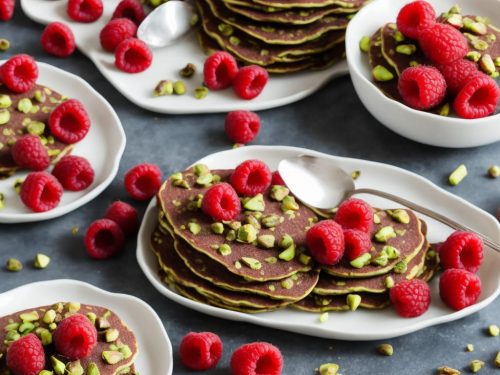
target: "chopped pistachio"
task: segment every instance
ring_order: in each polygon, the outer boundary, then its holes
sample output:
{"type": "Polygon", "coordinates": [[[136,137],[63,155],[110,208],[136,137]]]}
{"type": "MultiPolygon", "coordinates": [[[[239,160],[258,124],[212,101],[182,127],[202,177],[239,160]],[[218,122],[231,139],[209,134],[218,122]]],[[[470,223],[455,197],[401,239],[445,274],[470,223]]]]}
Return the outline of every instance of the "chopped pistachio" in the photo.
{"type": "Polygon", "coordinates": [[[282,280],[280,284],[283,288],[288,290],[292,288],[294,284],[293,280],[291,278],[287,278],[283,280],[282,280]]]}
{"type": "Polygon", "coordinates": [[[337,375],[340,367],[337,364],[333,363],[326,363],[319,366],[319,374],[322,375],[337,375]]]}
{"type": "Polygon", "coordinates": [[[187,225],[188,230],[193,234],[196,235],[200,233],[201,231],[201,226],[197,223],[193,222],[189,222],[187,225]]]}
{"type": "Polygon", "coordinates": [[[196,87],[194,91],[194,95],[196,99],[200,100],[204,98],[208,95],[209,91],[208,87],[200,86],[198,87],[196,87]]]}
{"type": "Polygon", "coordinates": [[[286,234],[284,234],[278,244],[279,247],[284,249],[289,247],[294,244],[294,240],[293,239],[290,235],[286,234]]]}
{"type": "Polygon", "coordinates": [[[360,40],[359,42],[359,46],[360,50],[364,52],[368,52],[369,50],[370,38],[367,36],[363,36],[360,40]]]}
{"type": "Polygon", "coordinates": [[[376,257],[371,260],[371,263],[375,265],[382,266],[382,267],[387,265],[389,260],[387,254],[383,251],[376,256],[376,257]]]}
{"type": "Polygon", "coordinates": [[[489,44],[485,41],[480,39],[475,39],[470,42],[473,47],[478,50],[481,51],[487,50],[489,48],[489,44]]]}
{"type": "Polygon", "coordinates": [[[401,54],[408,55],[408,56],[414,54],[416,51],[416,46],[412,44],[403,44],[396,46],[396,52],[401,54]]]}
{"type": "Polygon", "coordinates": [[[4,328],[4,331],[7,332],[12,330],[17,331],[19,327],[20,324],[15,322],[7,324],[4,328]]]}
{"type": "Polygon", "coordinates": [[[496,178],[500,176],[500,166],[496,165],[492,165],[494,166],[490,166],[488,170],[488,175],[492,178],[496,178]]]}
{"type": "Polygon", "coordinates": [[[386,254],[387,254],[388,259],[392,260],[398,258],[400,254],[399,250],[392,246],[387,245],[383,247],[382,251],[386,254]]]}
{"type": "Polygon", "coordinates": [[[381,222],[380,216],[379,215],[375,213],[373,216],[373,222],[376,224],[380,224],[381,222]]]}
{"type": "Polygon", "coordinates": [[[480,360],[472,360],[469,365],[471,372],[476,373],[480,371],[485,365],[485,362],[480,360]]]}
{"type": "Polygon", "coordinates": [[[385,287],[388,289],[392,288],[395,284],[394,280],[391,276],[387,276],[385,279],[385,287]]]}
{"type": "Polygon", "coordinates": [[[449,10],[448,13],[453,14],[460,14],[462,11],[461,7],[457,4],[453,5],[449,10]]]}
{"type": "Polygon", "coordinates": [[[297,211],[299,210],[299,206],[295,200],[296,199],[292,196],[288,195],[284,197],[281,203],[281,210],[284,212],[291,210],[293,211],[297,211]]]}
{"type": "Polygon", "coordinates": [[[218,234],[222,234],[224,231],[224,226],[223,224],[219,222],[216,222],[211,224],[211,229],[213,233],[218,234]]]}
{"type": "Polygon", "coordinates": [[[228,37],[232,35],[234,31],[233,27],[231,25],[224,23],[219,23],[217,27],[220,32],[225,36],[228,37]]]}
{"type": "Polygon", "coordinates": [[[491,336],[495,337],[499,335],[500,334],[500,330],[498,326],[496,325],[490,325],[488,328],[488,332],[490,335],[491,336]]]}
{"type": "Polygon", "coordinates": [[[53,371],[43,370],[39,373],[37,374],[39,375],[53,375],[53,371]]]}
{"type": "Polygon", "coordinates": [[[52,333],[47,329],[41,329],[40,334],[39,332],[39,337],[41,341],[43,346],[47,346],[51,344],[52,344],[52,338],[53,340],[52,333]]]}
{"type": "Polygon", "coordinates": [[[320,323],[326,323],[324,322],[328,321],[329,316],[328,312],[323,312],[325,313],[320,314],[319,319],[318,319],[320,323]]]}
{"type": "Polygon", "coordinates": [[[115,328],[110,328],[105,331],[105,341],[109,343],[109,342],[113,342],[117,340],[119,336],[119,330],[115,328]]]}
{"type": "Polygon", "coordinates": [[[37,253],[34,260],[34,267],[38,269],[42,269],[46,268],[49,264],[51,259],[50,258],[50,257],[46,255],[41,253],[37,253]]]}
{"type": "Polygon", "coordinates": [[[213,175],[210,173],[208,173],[197,177],[196,182],[196,184],[200,185],[205,187],[210,186],[213,180],[213,175]]]}
{"type": "Polygon", "coordinates": [[[405,40],[405,38],[403,34],[399,31],[396,31],[393,36],[396,42],[401,42],[405,40]]]}
{"type": "Polygon", "coordinates": [[[81,310],[81,304],[78,302],[68,302],[66,305],[67,310],[71,313],[75,313],[81,310]]]}
{"type": "Polygon", "coordinates": [[[22,270],[23,266],[21,262],[17,259],[13,258],[9,258],[6,263],[6,267],[8,271],[15,272],[22,270]]]}
{"type": "Polygon", "coordinates": [[[437,256],[437,252],[433,249],[431,249],[427,252],[426,257],[428,259],[433,259],[437,256]]]}
{"type": "Polygon", "coordinates": [[[371,258],[371,254],[369,253],[364,253],[364,254],[355,259],[350,262],[350,265],[355,268],[361,268],[370,263],[371,258]]]}
{"type": "Polygon", "coordinates": [[[479,63],[479,67],[487,74],[491,74],[495,72],[496,68],[494,62],[490,54],[485,54],[480,58],[479,63]]]}
{"type": "Polygon", "coordinates": [[[453,26],[458,28],[462,28],[463,26],[464,25],[462,16],[459,14],[451,14],[446,18],[446,22],[453,26]]]}
{"type": "Polygon", "coordinates": [[[236,239],[239,242],[247,243],[251,243],[255,241],[257,239],[258,231],[253,225],[249,224],[244,224],[237,230],[236,239]]]}
{"type": "Polygon", "coordinates": [[[12,104],[12,102],[10,96],[5,94],[1,94],[0,97],[0,108],[5,109],[5,108],[9,108],[12,104]]]}
{"type": "Polygon", "coordinates": [[[500,351],[498,352],[497,352],[494,363],[497,368],[500,368],[500,351]]]}
{"type": "Polygon", "coordinates": [[[284,186],[280,185],[273,185],[271,189],[270,195],[271,199],[281,202],[285,197],[289,195],[289,189],[284,186]]]}
{"type": "Polygon", "coordinates": [[[110,328],[111,328],[111,326],[108,320],[104,317],[98,317],[96,321],[96,325],[99,330],[104,330],[110,328]]]}
{"type": "Polygon", "coordinates": [[[281,253],[277,256],[281,259],[285,261],[291,261],[295,256],[295,245],[293,244],[281,252],[279,252],[281,253]]]}
{"type": "Polygon", "coordinates": [[[5,341],[8,342],[12,342],[17,340],[22,336],[20,336],[19,332],[15,331],[8,331],[5,337],[5,341]]]}
{"type": "Polygon", "coordinates": [[[356,170],[351,172],[351,177],[353,180],[357,180],[360,176],[361,175],[361,171],[360,170],[356,170]]]}
{"type": "Polygon", "coordinates": [[[266,235],[261,235],[257,237],[257,241],[258,245],[262,247],[267,249],[272,248],[275,246],[275,236],[270,234],[264,234],[266,235]]]}
{"type": "Polygon", "coordinates": [[[82,366],[81,365],[79,360],[71,362],[70,362],[66,365],[66,369],[67,375],[82,375],[84,374],[84,370],[82,366]]]}
{"type": "Polygon", "coordinates": [[[394,272],[400,274],[405,273],[407,270],[407,266],[406,262],[402,261],[401,261],[397,263],[396,264],[393,269],[394,272]]]}
{"type": "Polygon", "coordinates": [[[403,209],[397,209],[395,210],[386,210],[387,213],[391,218],[400,223],[407,224],[409,224],[410,220],[410,217],[407,211],[403,209]]]}
{"type": "Polygon", "coordinates": [[[87,370],[87,374],[85,375],[100,375],[100,372],[98,367],[96,363],[92,362],[88,365],[87,370]]]}
{"type": "Polygon", "coordinates": [[[23,98],[19,100],[17,107],[18,111],[22,112],[23,113],[29,113],[33,105],[32,104],[31,100],[28,98],[23,98]]]}
{"type": "Polygon", "coordinates": [[[11,116],[10,112],[6,109],[0,109],[0,125],[4,125],[8,123],[10,120],[11,116]]]}
{"type": "Polygon", "coordinates": [[[27,126],[27,130],[29,134],[33,135],[37,135],[39,136],[43,135],[43,134],[45,130],[45,125],[43,122],[37,121],[30,121],[27,126]]]}
{"type": "Polygon", "coordinates": [[[380,344],[377,349],[380,354],[387,356],[392,356],[393,354],[393,347],[391,344],[383,343],[384,344],[380,344]]]}
{"type": "Polygon", "coordinates": [[[264,259],[266,263],[270,264],[274,264],[277,263],[277,258],[275,257],[269,257],[264,259]]]}
{"type": "Polygon", "coordinates": [[[469,352],[473,352],[474,350],[474,345],[472,344],[467,344],[466,347],[466,351],[469,352]]]}
{"type": "Polygon", "coordinates": [[[250,214],[248,214],[245,218],[245,223],[249,224],[253,226],[258,230],[262,229],[259,221],[254,215],[250,214]]]}
{"type": "Polygon", "coordinates": [[[118,351],[123,354],[124,358],[127,359],[131,357],[132,355],[133,354],[128,345],[122,344],[118,346],[118,351]]]}
{"type": "Polygon", "coordinates": [[[9,40],[3,38],[1,39],[0,40],[0,52],[4,52],[8,50],[10,48],[10,44],[9,40]]]}
{"type": "Polygon", "coordinates": [[[458,370],[447,366],[442,366],[437,369],[437,375],[459,375],[462,373],[458,370]]]}
{"type": "Polygon", "coordinates": [[[312,260],[311,256],[308,255],[304,253],[300,253],[298,259],[301,264],[306,265],[310,264],[311,260],[312,260]]]}
{"type": "Polygon", "coordinates": [[[88,312],[86,315],[87,317],[93,325],[95,325],[97,317],[95,313],[91,312],[88,312]]]}
{"type": "Polygon", "coordinates": [[[246,210],[262,212],[265,210],[265,202],[262,194],[260,193],[259,193],[245,202],[243,206],[246,210]]]}
{"type": "Polygon", "coordinates": [[[269,228],[275,227],[280,224],[280,218],[279,216],[274,214],[269,214],[271,215],[266,215],[262,218],[261,222],[264,227],[269,228]]]}
{"type": "Polygon", "coordinates": [[[207,165],[202,163],[199,163],[193,166],[193,171],[195,175],[199,177],[205,175],[210,174],[210,169],[207,165]]]}
{"type": "Polygon", "coordinates": [[[481,57],[481,53],[477,51],[470,51],[466,54],[465,58],[474,62],[478,62],[479,61],[481,57]]]}
{"type": "Polygon", "coordinates": [[[161,80],[156,86],[153,91],[153,96],[156,97],[161,96],[172,95],[174,91],[173,81],[169,80],[161,80]]]}
{"type": "Polygon", "coordinates": [[[231,229],[231,230],[228,231],[225,238],[226,238],[227,241],[234,241],[236,238],[236,231],[231,229]]]}
{"type": "Polygon", "coordinates": [[[444,103],[439,109],[439,115],[441,116],[445,116],[445,117],[449,115],[450,109],[450,104],[448,103],[444,103]]]}
{"type": "Polygon", "coordinates": [[[102,353],[102,357],[105,362],[109,364],[116,364],[122,360],[124,359],[124,355],[121,352],[117,351],[113,351],[109,350],[111,351],[103,351],[102,353]]]}
{"type": "Polygon", "coordinates": [[[194,75],[196,71],[196,67],[195,65],[191,63],[187,63],[185,67],[184,68],[180,70],[179,74],[183,77],[185,78],[189,78],[193,76],[194,75]]]}
{"type": "Polygon", "coordinates": [[[249,267],[254,270],[258,270],[261,269],[262,265],[261,264],[257,259],[249,257],[242,257],[241,260],[243,263],[249,267]]]}
{"type": "Polygon", "coordinates": [[[179,187],[190,190],[190,187],[187,181],[183,180],[173,180],[173,185],[179,187]]]}
{"type": "Polygon", "coordinates": [[[23,335],[31,332],[36,328],[34,324],[31,322],[27,322],[29,321],[21,323],[21,324],[18,329],[19,333],[23,335]]]}
{"type": "Polygon", "coordinates": [[[373,68],[372,73],[373,76],[376,81],[383,82],[393,80],[394,76],[388,69],[381,65],[378,65],[373,68]]]}
{"type": "Polygon", "coordinates": [[[455,186],[459,184],[467,175],[467,169],[465,165],[461,164],[451,173],[449,177],[449,181],[450,185],[455,186]]]}
{"type": "Polygon", "coordinates": [[[173,88],[174,94],[178,95],[182,95],[185,94],[186,90],[185,84],[183,81],[179,80],[174,83],[173,88]]]}
{"type": "Polygon", "coordinates": [[[181,172],[177,172],[173,174],[170,177],[171,180],[174,181],[179,181],[183,180],[183,176],[181,172]]]}
{"type": "Polygon", "coordinates": [[[390,239],[396,237],[397,235],[392,226],[385,226],[378,230],[374,235],[375,240],[382,243],[386,242],[390,239]]]}
{"type": "Polygon", "coordinates": [[[226,256],[230,254],[231,254],[232,251],[230,245],[226,244],[221,244],[223,245],[218,246],[218,251],[221,255],[226,256]]]}
{"type": "Polygon", "coordinates": [[[360,305],[362,300],[360,295],[356,294],[348,294],[346,300],[347,305],[348,305],[350,310],[355,312],[360,305]]]}
{"type": "Polygon", "coordinates": [[[498,58],[497,56],[494,60],[494,62],[495,66],[500,67],[500,55],[498,58]]]}
{"type": "Polygon", "coordinates": [[[65,373],[66,367],[64,363],[56,358],[55,356],[51,356],[51,360],[52,366],[56,375],[64,375],[65,373]]]}

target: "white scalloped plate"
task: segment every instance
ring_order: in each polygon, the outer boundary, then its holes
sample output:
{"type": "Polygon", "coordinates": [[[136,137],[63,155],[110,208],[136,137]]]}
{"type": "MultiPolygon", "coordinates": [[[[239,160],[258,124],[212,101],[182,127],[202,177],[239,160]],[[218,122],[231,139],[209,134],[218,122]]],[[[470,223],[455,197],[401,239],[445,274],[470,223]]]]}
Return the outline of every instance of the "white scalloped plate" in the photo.
{"type": "Polygon", "coordinates": [[[75,75],[45,63],[38,62],[39,76],[37,83],[44,85],[66,96],[80,100],[88,112],[91,122],[90,130],[84,139],[75,145],[72,154],[82,156],[88,159],[95,171],[94,183],[88,188],[80,192],[65,191],[59,205],[52,210],[40,213],[34,213],[24,206],[13,187],[15,180],[27,176],[27,171],[21,171],[6,179],[0,181],[0,190],[5,196],[5,206],[0,212],[0,223],[12,223],[31,222],[51,219],[68,213],[85,204],[96,197],[110,184],[117,173],[120,161],[125,147],[126,139],[121,123],[115,111],[107,101],[84,80],[75,75]]]}
{"type": "Polygon", "coordinates": [[[0,316],[8,315],[22,310],[64,301],[72,301],[105,307],[115,312],[130,328],[135,334],[138,344],[139,352],[135,362],[137,371],[142,374],[171,375],[173,370],[172,346],[161,320],[153,309],[143,301],[133,296],[108,292],[87,283],[75,280],[62,279],[38,282],[25,285],[0,294],[0,316]]]}
{"type": "MultiPolygon", "coordinates": [[[[358,310],[353,312],[330,313],[330,319],[324,323],[319,323],[317,314],[287,309],[267,313],[249,314],[235,312],[194,302],[179,295],[162,283],[157,271],[158,267],[156,259],[149,247],[149,237],[157,222],[156,203],[154,199],[150,204],[144,217],[138,237],[137,256],[138,262],[147,277],[155,288],[171,300],[198,311],[221,318],[252,323],[313,336],[349,340],[371,340],[382,339],[404,335],[430,326],[452,321],[469,315],[485,307],[495,299],[500,292],[500,256],[491,249],[486,248],[484,262],[479,272],[483,285],[482,294],[477,304],[456,312],[449,309],[440,300],[437,285],[437,276],[431,284],[432,294],[432,303],[430,309],[420,317],[409,319],[401,318],[390,308],[379,311],[358,310]]],[[[201,159],[196,163],[205,163],[211,168],[233,168],[244,160],[257,158],[266,162],[272,169],[276,168],[281,159],[304,153],[326,157],[347,171],[360,170],[362,175],[356,182],[357,187],[370,187],[396,194],[422,205],[430,207],[488,236],[496,241],[500,241],[500,225],[494,217],[482,210],[438,187],[426,179],[411,172],[389,165],[363,160],[337,157],[305,149],[280,146],[247,146],[238,149],[216,153],[201,159]]],[[[452,230],[430,219],[425,218],[429,226],[428,237],[431,242],[443,241],[452,230]]],[[[389,201],[366,195],[361,197],[377,207],[385,208],[394,207],[389,201]]]]}
{"type": "Polygon", "coordinates": [[[202,83],[203,79],[201,70],[206,57],[197,42],[193,32],[181,39],[171,46],[153,50],[153,65],[144,72],[137,74],[129,74],[119,71],[114,65],[114,55],[103,50],[99,42],[99,32],[109,19],[119,0],[104,0],[104,12],[100,19],[90,24],[74,22],[68,17],[65,10],[66,0],[21,0],[21,5],[24,12],[31,19],[44,25],[57,20],[68,24],[74,32],[77,45],[81,52],[87,55],[110,83],[129,100],[140,107],[159,113],[183,114],[225,112],[237,109],[260,110],[282,106],[300,100],[316,91],[329,80],[348,73],[347,65],[344,61],[324,70],[299,73],[271,77],[266,87],[259,97],[249,101],[237,98],[231,89],[214,92],[210,92],[208,96],[202,100],[195,99],[191,92],[202,83]],[[178,71],[188,63],[193,63],[198,67],[198,71],[194,77],[185,81],[188,87],[188,94],[181,96],[173,96],[153,98],[151,92],[160,79],[179,79],[178,71]]]}

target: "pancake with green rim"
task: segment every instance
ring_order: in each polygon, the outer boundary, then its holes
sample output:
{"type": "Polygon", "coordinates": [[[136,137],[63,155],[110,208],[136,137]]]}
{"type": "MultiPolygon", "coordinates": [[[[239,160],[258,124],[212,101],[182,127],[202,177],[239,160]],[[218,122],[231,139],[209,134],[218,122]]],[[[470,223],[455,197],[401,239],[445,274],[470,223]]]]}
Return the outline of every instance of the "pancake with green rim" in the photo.
{"type": "Polygon", "coordinates": [[[401,232],[395,238],[391,238],[384,243],[379,243],[373,240],[372,242],[373,246],[369,253],[375,258],[382,250],[384,246],[389,245],[399,250],[400,255],[397,259],[389,260],[386,266],[381,266],[369,264],[361,268],[354,268],[345,257],[337,264],[332,266],[322,266],[322,269],[331,275],[343,278],[365,278],[385,274],[391,271],[398,262],[403,261],[408,264],[422,249],[426,242],[425,233],[426,227],[424,227],[420,221],[412,211],[407,209],[401,209],[407,212],[410,219],[409,224],[403,224],[396,221],[389,216],[386,211],[376,211],[381,223],[374,225],[371,235],[373,237],[376,232],[380,229],[387,226],[391,226],[397,232],[401,232]]]}
{"type": "Polygon", "coordinates": [[[45,145],[52,163],[56,163],[62,156],[71,152],[73,145],[68,145],[57,140],[51,135],[48,124],[48,120],[52,110],[65,100],[62,95],[42,85],[35,85],[32,89],[25,93],[19,94],[14,94],[4,85],[0,85],[0,96],[5,95],[10,98],[11,104],[6,108],[0,109],[0,111],[8,111],[10,115],[10,119],[7,123],[0,125],[0,177],[7,177],[13,174],[19,168],[12,158],[11,149],[13,144],[19,139],[31,132],[40,136],[45,145]],[[17,109],[19,101],[25,98],[29,99],[32,103],[31,111],[27,113],[22,112],[17,109]],[[44,99],[42,103],[34,98],[36,90],[40,92],[44,99]]]}
{"type": "Polygon", "coordinates": [[[267,44],[277,44],[282,45],[295,44],[299,45],[316,39],[330,31],[337,31],[336,39],[340,38],[344,34],[348,23],[348,19],[342,16],[340,17],[326,16],[311,24],[297,26],[271,23],[256,23],[250,19],[235,14],[228,9],[221,0],[205,0],[206,4],[210,7],[211,13],[217,18],[224,23],[238,29],[244,33],[253,37],[267,44]]]}
{"type": "MultiPolygon", "coordinates": [[[[98,338],[96,346],[92,352],[88,357],[79,360],[85,374],[90,363],[95,363],[99,370],[100,375],[134,374],[135,372],[133,365],[134,360],[138,352],[137,342],[134,334],[120,318],[117,314],[104,307],[84,304],[81,304],[77,312],[84,315],[92,312],[98,318],[104,317],[109,323],[109,327],[119,331],[118,339],[111,342],[106,342],[103,334],[98,334],[98,338]],[[103,360],[102,355],[103,351],[110,351],[110,345],[117,345],[119,344],[127,346],[130,351],[128,357],[122,359],[115,364],[109,364],[103,360]]],[[[50,305],[27,309],[0,318],[0,358],[0,374],[9,374],[5,362],[9,341],[5,341],[9,334],[5,327],[14,323],[22,324],[21,314],[37,312],[39,318],[30,322],[35,325],[38,330],[44,329],[50,332],[49,323],[44,322],[43,317],[48,310],[54,310],[56,314],[56,321],[62,320],[67,315],[75,312],[69,312],[67,303],[50,305]]],[[[48,358],[56,352],[53,344],[49,344],[43,347],[48,358]]],[[[59,354],[55,354],[56,358],[66,364],[69,362],[65,357],[59,354]]],[[[51,361],[46,361],[46,370],[52,370],[51,361]]],[[[15,331],[19,328],[12,329],[9,331],[15,331]]],[[[34,327],[32,333],[36,333],[34,327]]],[[[99,325],[96,326],[99,332],[99,325]]]]}
{"type": "MultiPolygon", "coordinates": [[[[337,295],[325,296],[317,295],[312,293],[304,299],[290,306],[299,310],[318,313],[332,311],[344,311],[351,310],[346,300],[346,295],[337,295]]],[[[367,309],[382,309],[386,307],[390,304],[388,293],[375,294],[373,293],[355,293],[361,297],[361,302],[359,307],[367,309]]]]}
{"type": "MultiPolygon", "coordinates": [[[[170,227],[174,230],[176,236],[180,237],[196,250],[201,252],[223,265],[231,272],[249,280],[264,281],[282,279],[300,271],[307,271],[311,267],[301,263],[298,256],[300,251],[305,251],[305,234],[307,229],[316,218],[315,214],[305,206],[299,203],[299,210],[292,216],[283,213],[281,209],[281,203],[269,198],[270,188],[263,194],[265,205],[264,215],[276,215],[283,221],[274,228],[262,228],[257,235],[273,235],[278,242],[286,233],[292,237],[297,250],[294,258],[289,261],[277,259],[282,250],[276,246],[270,249],[262,249],[253,244],[226,240],[227,228],[223,234],[214,234],[211,229],[212,219],[207,216],[199,209],[188,210],[193,198],[204,194],[208,188],[200,186],[195,184],[196,178],[191,168],[182,173],[182,177],[191,189],[175,186],[171,177],[163,184],[158,193],[158,202],[170,227]],[[231,254],[223,255],[214,248],[227,243],[231,248],[231,254]],[[189,223],[195,221],[201,228],[200,233],[194,234],[188,229],[189,223]],[[248,259],[258,261],[253,269],[244,261],[244,257],[248,259]],[[270,263],[271,257],[276,263],[270,263]]],[[[228,182],[233,170],[212,170],[211,174],[219,176],[222,182],[228,182]]],[[[233,220],[241,223],[245,221],[246,216],[243,212],[233,220]]]]}
{"type": "Polygon", "coordinates": [[[347,8],[359,8],[363,4],[363,0],[252,0],[257,4],[270,8],[308,8],[323,7],[334,4],[347,8]]]}

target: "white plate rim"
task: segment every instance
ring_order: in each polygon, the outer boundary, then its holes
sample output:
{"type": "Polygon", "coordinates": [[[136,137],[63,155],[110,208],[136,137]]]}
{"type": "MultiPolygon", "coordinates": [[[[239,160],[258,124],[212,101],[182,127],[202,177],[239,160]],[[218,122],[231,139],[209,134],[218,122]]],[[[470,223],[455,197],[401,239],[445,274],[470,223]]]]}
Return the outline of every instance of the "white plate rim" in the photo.
{"type": "MultiPolygon", "coordinates": [[[[351,335],[330,330],[326,330],[321,324],[304,324],[290,323],[283,321],[270,321],[258,317],[262,314],[249,314],[231,311],[193,301],[181,296],[162,283],[157,274],[156,269],[152,270],[148,264],[148,259],[153,256],[149,248],[149,237],[156,224],[156,198],[154,198],[148,206],[139,230],[136,255],[139,265],[148,279],[157,290],[168,298],[184,306],[206,314],[230,320],[247,322],[263,326],[319,337],[352,341],[386,339],[405,335],[429,327],[457,320],[481,310],[493,302],[500,293],[500,274],[499,274],[495,291],[485,299],[460,311],[455,311],[441,317],[417,322],[407,319],[408,324],[398,330],[389,331],[384,334],[375,334],[367,333],[360,335],[351,335]]],[[[303,148],[284,146],[245,146],[244,148],[217,152],[200,159],[196,163],[203,163],[205,159],[226,157],[230,158],[237,153],[260,155],[265,152],[282,151],[287,151],[299,154],[305,153],[318,156],[326,156],[338,160],[343,160],[366,163],[366,164],[390,169],[411,177],[434,189],[439,193],[451,198],[489,219],[496,229],[497,237],[493,240],[500,241],[500,224],[493,216],[461,198],[446,191],[422,176],[395,166],[377,162],[351,158],[339,157],[303,148]]],[[[495,252],[488,247],[487,251],[495,252]]]]}

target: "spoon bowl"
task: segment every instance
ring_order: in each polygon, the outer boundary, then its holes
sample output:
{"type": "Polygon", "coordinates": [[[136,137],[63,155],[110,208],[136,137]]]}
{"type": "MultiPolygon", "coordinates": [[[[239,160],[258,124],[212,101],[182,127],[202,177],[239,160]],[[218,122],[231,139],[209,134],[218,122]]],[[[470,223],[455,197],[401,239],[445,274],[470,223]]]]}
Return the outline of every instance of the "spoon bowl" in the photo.
{"type": "MultiPolygon", "coordinates": [[[[346,33],[346,53],[351,78],[356,91],[361,101],[371,114],[386,127],[403,136],[418,142],[435,146],[458,148],[480,146],[500,141],[500,114],[472,120],[455,117],[446,117],[413,109],[384,95],[372,80],[367,54],[360,50],[359,43],[361,37],[373,35],[377,29],[387,22],[395,22],[398,12],[409,0],[375,0],[362,8],[359,12],[349,23],[346,33]]],[[[493,25],[500,26],[499,2],[495,0],[427,0],[435,9],[437,14],[447,11],[455,4],[459,3],[463,14],[488,16],[493,25]]]]}

